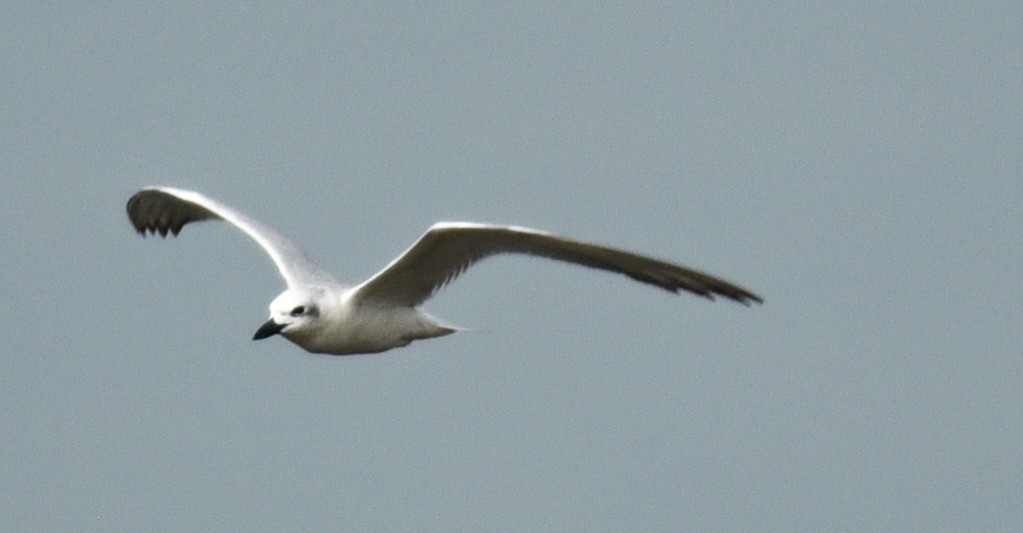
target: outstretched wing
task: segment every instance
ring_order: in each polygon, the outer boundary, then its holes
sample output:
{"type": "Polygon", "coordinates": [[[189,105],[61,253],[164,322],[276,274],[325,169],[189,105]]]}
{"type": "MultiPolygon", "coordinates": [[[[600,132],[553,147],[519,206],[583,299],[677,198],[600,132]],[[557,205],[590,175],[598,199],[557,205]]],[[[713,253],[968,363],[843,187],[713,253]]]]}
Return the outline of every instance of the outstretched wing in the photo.
{"type": "Polygon", "coordinates": [[[355,289],[355,297],[362,301],[377,301],[409,306],[418,306],[478,261],[489,256],[502,253],[519,253],[543,257],[623,274],[642,282],[651,284],[676,293],[683,290],[711,299],[718,294],[749,306],[750,301],[763,303],[759,296],[739,286],[707,274],[681,266],[610,247],[579,241],[545,232],[520,227],[462,223],[437,223],[425,232],[413,245],[381,271],[355,289]]]}
{"type": "Polygon", "coordinates": [[[169,232],[175,236],[186,224],[205,220],[218,219],[226,221],[245,233],[267,252],[279,270],[289,287],[334,281],[333,277],[319,269],[306,255],[288,240],[269,227],[235,210],[197,192],[164,187],[148,187],[140,190],[128,200],[126,208],[129,219],[137,231],[144,236],[148,232],[166,237],[169,232]]]}

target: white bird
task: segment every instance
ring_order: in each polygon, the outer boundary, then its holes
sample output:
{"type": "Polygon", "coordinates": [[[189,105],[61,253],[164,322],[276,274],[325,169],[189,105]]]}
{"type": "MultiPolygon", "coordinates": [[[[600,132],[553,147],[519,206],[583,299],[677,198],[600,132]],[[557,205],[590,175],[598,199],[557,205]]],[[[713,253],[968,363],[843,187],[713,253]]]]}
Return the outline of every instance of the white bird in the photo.
{"type": "Polygon", "coordinates": [[[255,332],[254,341],[279,334],[310,352],[340,355],[379,352],[408,345],[413,341],[446,335],[459,330],[423,312],[417,307],[479,260],[500,253],[523,253],[619,273],[676,293],[682,289],[713,300],[715,293],[747,305],[752,301],[763,303],[759,296],[739,286],[695,270],[637,254],[522,227],[458,222],[439,222],[428,229],[414,244],[374,276],[355,286],[344,285],[310,261],[304,253],[276,231],[238,211],[196,192],[166,187],[146,187],[129,198],[126,208],[131,224],[144,237],[146,232],[176,235],[187,223],[213,219],[225,220],[249,236],[269,254],[287,284],[287,289],[269,304],[270,318],[255,332]]]}

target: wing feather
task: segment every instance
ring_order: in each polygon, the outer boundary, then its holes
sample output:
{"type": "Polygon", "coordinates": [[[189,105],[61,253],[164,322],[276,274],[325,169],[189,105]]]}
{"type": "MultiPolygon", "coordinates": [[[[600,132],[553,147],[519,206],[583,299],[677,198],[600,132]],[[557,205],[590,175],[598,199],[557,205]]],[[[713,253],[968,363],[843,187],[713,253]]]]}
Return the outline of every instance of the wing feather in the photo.
{"type": "Polygon", "coordinates": [[[355,289],[355,296],[362,301],[378,301],[409,306],[419,305],[456,278],[472,265],[489,256],[502,253],[518,253],[548,258],[627,275],[633,279],[677,293],[683,290],[711,299],[719,295],[747,305],[751,302],[762,303],[762,298],[746,289],[724,280],[696,270],[623,250],[572,239],[541,231],[518,227],[463,223],[438,223],[426,231],[413,245],[381,271],[355,289]]]}
{"type": "Polygon", "coordinates": [[[271,228],[234,209],[196,192],[166,187],[148,187],[140,190],[129,199],[126,206],[128,216],[135,229],[142,235],[158,233],[165,238],[168,233],[176,236],[187,223],[218,219],[228,222],[246,234],[267,252],[289,287],[327,282],[334,282],[334,278],[312,263],[305,254],[288,240],[271,228]]]}

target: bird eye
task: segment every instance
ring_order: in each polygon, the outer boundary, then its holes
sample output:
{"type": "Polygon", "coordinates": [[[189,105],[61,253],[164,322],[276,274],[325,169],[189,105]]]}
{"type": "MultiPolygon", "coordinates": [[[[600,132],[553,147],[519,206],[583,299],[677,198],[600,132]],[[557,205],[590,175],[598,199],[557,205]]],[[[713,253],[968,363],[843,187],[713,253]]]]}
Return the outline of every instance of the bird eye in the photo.
{"type": "Polygon", "coordinates": [[[291,312],[291,316],[299,316],[305,313],[305,307],[303,306],[296,306],[291,312]]]}

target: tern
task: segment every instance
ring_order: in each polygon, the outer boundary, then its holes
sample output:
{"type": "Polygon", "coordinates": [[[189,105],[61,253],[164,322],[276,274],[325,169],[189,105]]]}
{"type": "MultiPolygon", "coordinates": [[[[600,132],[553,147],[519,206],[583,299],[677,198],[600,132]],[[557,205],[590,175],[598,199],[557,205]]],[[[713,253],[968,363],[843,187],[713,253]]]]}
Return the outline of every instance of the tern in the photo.
{"type": "Polygon", "coordinates": [[[300,249],[273,229],[240,212],[198,192],[166,187],[145,187],[128,199],[127,214],[138,234],[177,235],[186,224],[207,220],[223,220],[245,233],[269,255],[288,287],[269,304],[270,318],[257,329],[253,341],[280,335],[309,352],[338,355],[381,352],[408,345],[413,341],[447,335],[461,329],[436,319],[418,307],[474,264],[488,256],[505,253],[526,254],[623,274],[633,279],[676,293],[682,290],[713,300],[716,294],[747,305],[751,302],[763,303],[761,297],[733,283],[696,270],[627,251],[523,227],[461,222],[440,222],[433,225],[408,248],[382,270],[360,284],[352,286],[341,283],[312,262],[300,249]]]}

